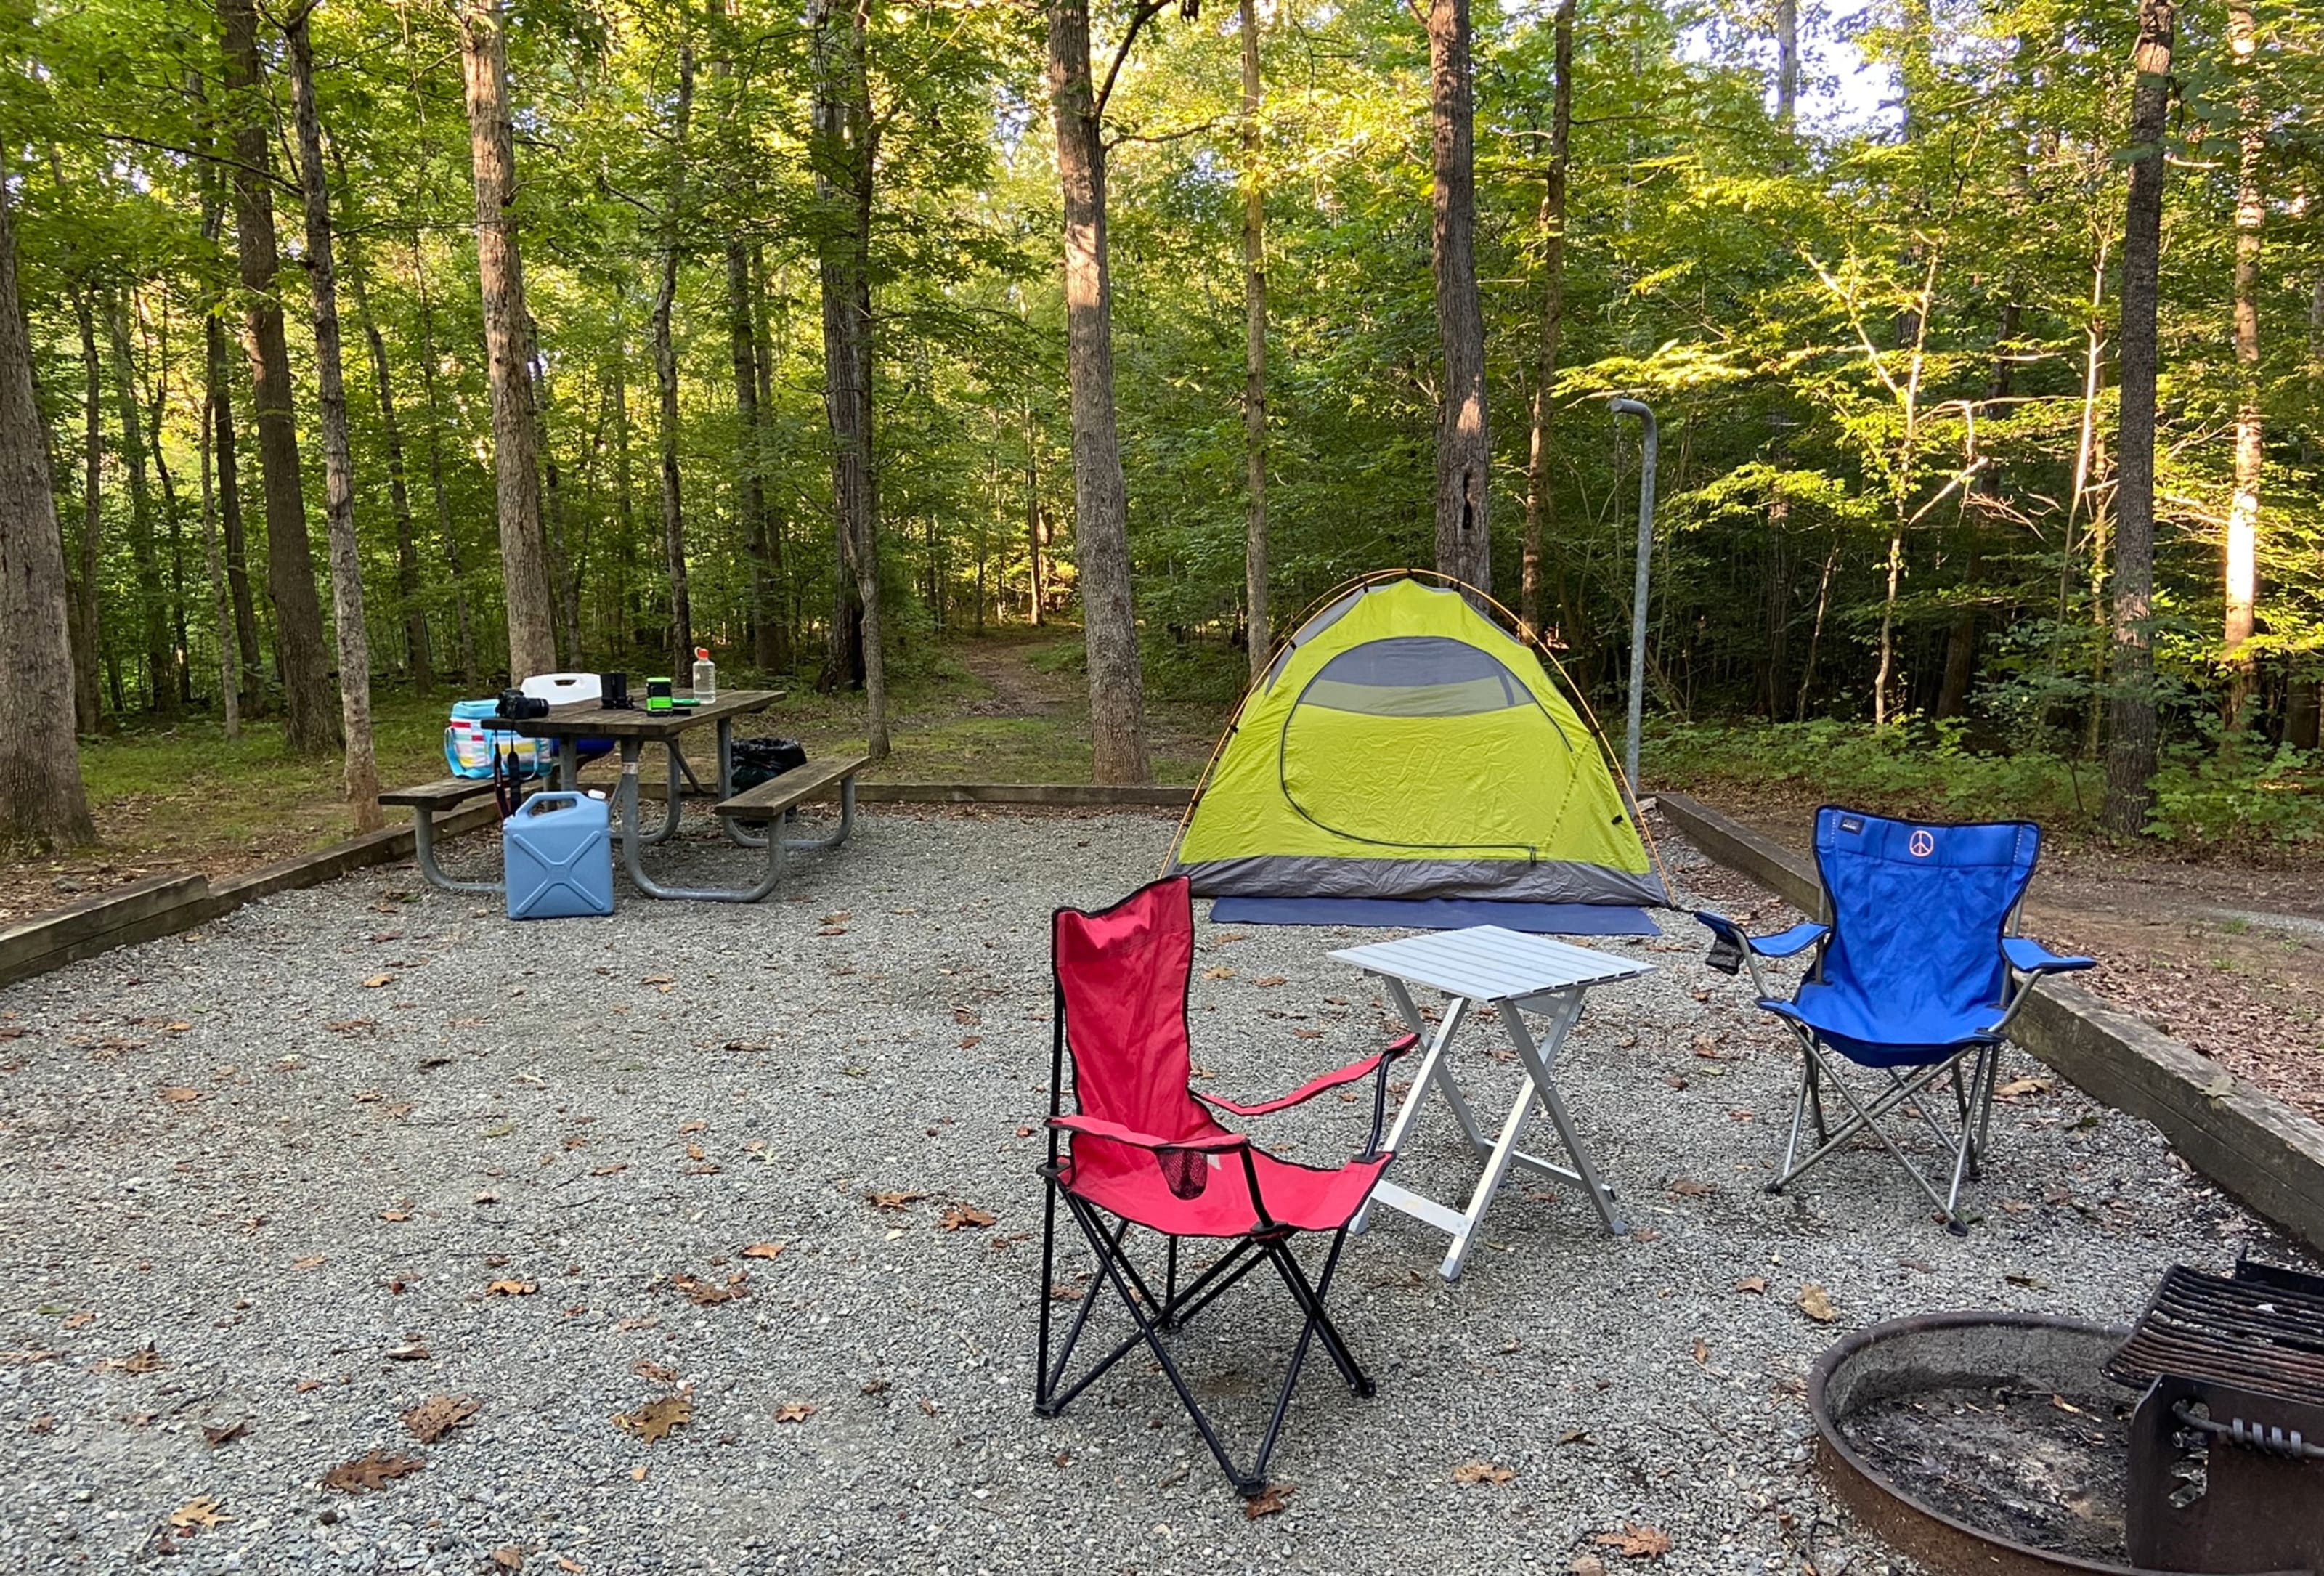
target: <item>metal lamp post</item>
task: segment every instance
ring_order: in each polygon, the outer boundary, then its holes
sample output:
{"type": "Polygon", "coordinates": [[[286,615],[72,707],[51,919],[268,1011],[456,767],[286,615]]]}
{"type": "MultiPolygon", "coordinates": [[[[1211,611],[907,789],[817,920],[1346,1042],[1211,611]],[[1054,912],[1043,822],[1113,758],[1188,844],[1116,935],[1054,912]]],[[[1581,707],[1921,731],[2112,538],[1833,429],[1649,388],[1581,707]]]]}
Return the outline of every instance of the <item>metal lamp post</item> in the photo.
{"type": "Polygon", "coordinates": [[[1635,416],[1642,421],[1642,451],[1625,762],[1627,777],[1634,799],[1639,792],[1639,758],[1658,443],[1658,423],[1652,409],[1639,401],[1616,397],[1609,405],[1615,416],[1635,416]]]}

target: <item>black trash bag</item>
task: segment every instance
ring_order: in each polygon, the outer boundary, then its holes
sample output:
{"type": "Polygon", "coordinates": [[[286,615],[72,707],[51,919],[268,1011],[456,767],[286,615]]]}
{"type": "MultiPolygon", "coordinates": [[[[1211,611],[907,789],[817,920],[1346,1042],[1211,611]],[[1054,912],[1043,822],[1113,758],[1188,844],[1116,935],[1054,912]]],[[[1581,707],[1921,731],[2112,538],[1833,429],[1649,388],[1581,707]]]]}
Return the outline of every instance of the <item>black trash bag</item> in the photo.
{"type": "Polygon", "coordinates": [[[759,787],[787,771],[806,765],[808,758],[800,742],[782,738],[752,738],[736,740],[732,743],[733,789],[738,792],[759,787]]]}

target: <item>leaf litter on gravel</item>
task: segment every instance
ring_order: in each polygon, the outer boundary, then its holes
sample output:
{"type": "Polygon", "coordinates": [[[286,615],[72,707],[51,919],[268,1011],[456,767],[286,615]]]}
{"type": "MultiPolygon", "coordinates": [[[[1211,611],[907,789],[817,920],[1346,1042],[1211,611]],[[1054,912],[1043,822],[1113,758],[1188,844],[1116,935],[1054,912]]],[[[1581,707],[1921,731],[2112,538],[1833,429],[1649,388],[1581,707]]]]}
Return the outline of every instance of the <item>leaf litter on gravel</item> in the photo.
{"type": "Polygon", "coordinates": [[[612,1418],[614,1424],[647,1443],[658,1442],[691,1420],[691,1403],[689,1397],[681,1395],[659,1397],[631,1412],[617,1414],[612,1418]]]}
{"type": "Polygon", "coordinates": [[[327,1471],[321,1482],[324,1488],[347,1492],[376,1491],[384,1488],[390,1481],[422,1470],[426,1462],[422,1457],[376,1450],[363,1456],[337,1465],[327,1471]]]}
{"type": "Polygon", "coordinates": [[[1672,1540],[1667,1534],[1650,1525],[1629,1523],[1621,1531],[1597,1535],[1592,1541],[1628,1559],[1659,1559],[1672,1548],[1672,1540]]]}
{"type": "Polygon", "coordinates": [[[435,1444],[456,1428],[465,1426],[479,1410],[479,1404],[466,1396],[438,1394],[401,1415],[402,1422],[410,1433],[422,1444],[435,1444]]]}
{"type": "Polygon", "coordinates": [[[729,1277],[724,1285],[679,1271],[670,1277],[670,1285],[696,1306],[712,1306],[750,1295],[747,1274],[737,1274],[729,1277]]]}

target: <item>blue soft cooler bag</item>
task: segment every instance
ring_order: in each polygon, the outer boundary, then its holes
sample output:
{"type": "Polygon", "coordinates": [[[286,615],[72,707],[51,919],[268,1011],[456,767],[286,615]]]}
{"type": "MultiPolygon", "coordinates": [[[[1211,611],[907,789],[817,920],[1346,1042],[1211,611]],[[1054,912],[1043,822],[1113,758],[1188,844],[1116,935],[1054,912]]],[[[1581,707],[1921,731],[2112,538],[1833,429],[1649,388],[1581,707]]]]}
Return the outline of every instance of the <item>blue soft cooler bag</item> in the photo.
{"type": "Polygon", "coordinates": [[[583,794],[548,792],[533,794],[503,825],[507,915],[513,920],[611,914],[613,910],[613,871],[607,801],[583,794]]]}

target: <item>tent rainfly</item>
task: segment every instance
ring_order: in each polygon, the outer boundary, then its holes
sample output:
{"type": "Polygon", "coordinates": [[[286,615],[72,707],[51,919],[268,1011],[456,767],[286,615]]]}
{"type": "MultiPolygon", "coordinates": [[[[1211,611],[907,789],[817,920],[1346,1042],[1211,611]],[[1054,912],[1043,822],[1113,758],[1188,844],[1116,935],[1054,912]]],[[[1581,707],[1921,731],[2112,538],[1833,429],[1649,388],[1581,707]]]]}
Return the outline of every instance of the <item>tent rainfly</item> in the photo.
{"type": "Polygon", "coordinates": [[[1458,585],[1427,584],[1405,574],[1365,581],[1306,620],[1241,703],[1183,826],[1169,873],[1189,876],[1194,894],[1212,897],[1425,899],[1666,906],[1669,899],[1600,739],[1554,683],[1533,650],[1471,606],[1458,585]]]}

